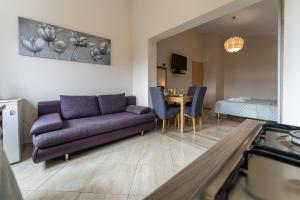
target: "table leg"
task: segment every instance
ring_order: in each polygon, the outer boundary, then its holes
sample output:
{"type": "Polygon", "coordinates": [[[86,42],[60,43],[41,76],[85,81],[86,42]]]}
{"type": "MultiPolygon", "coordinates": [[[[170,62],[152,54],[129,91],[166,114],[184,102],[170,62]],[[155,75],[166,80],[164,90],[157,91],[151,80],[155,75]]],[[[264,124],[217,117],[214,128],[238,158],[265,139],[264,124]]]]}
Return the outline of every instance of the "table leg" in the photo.
{"type": "Polygon", "coordinates": [[[180,131],[182,135],[184,132],[185,124],[185,120],[184,113],[185,111],[184,110],[185,108],[183,100],[180,104],[180,108],[181,106],[180,111],[181,123],[180,128],[181,130],[180,131]]]}

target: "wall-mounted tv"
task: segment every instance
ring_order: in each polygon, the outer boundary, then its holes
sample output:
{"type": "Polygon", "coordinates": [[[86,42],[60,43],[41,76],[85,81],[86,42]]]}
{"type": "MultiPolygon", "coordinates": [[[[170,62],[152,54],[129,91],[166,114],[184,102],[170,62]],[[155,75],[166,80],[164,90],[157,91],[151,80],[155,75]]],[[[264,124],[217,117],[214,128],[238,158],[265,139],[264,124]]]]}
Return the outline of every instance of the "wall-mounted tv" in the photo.
{"type": "Polygon", "coordinates": [[[181,55],[175,54],[173,52],[171,60],[171,69],[173,73],[185,73],[185,72],[187,69],[187,57],[181,55]]]}

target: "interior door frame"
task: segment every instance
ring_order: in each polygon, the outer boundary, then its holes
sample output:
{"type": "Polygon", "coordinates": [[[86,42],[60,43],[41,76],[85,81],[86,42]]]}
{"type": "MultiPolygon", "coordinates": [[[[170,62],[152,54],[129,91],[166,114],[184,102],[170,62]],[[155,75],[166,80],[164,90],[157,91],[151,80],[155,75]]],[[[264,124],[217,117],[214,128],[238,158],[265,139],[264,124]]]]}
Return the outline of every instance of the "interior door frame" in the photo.
{"type": "Polygon", "coordinates": [[[165,70],[165,87],[167,88],[168,83],[167,80],[167,70],[168,72],[167,67],[163,66],[157,66],[157,70],[160,69],[161,70],[165,70]]]}
{"type": "Polygon", "coordinates": [[[284,0],[277,0],[278,2],[279,7],[278,18],[278,30],[277,41],[278,45],[277,52],[278,50],[277,61],[277,113],[278,111],[277,121],[280,123],[282,123],[282,113],[283,93],[283,73],[284,49],[283,51],[284,43],[284,0]]]}
{"type": "Polygon", "coordinates": [[[193,71],[194,67],[194,63],[198,63],[202,65],[202,75],[201,79],[202,83],[201,86],[203,86],[204,82],[204,63],[202,62],[196,61],[192,61],[192,65],[191,63],[192,67],[192,86],[194,86],[193,80],[194,78],[194,72],[193,71]]]}

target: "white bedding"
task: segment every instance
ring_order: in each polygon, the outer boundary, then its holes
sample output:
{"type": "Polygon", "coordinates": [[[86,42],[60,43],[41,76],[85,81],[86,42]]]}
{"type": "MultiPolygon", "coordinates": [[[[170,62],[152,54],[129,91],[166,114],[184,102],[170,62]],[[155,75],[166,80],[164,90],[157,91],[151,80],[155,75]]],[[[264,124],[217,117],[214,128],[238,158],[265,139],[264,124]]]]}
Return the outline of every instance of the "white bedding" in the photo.
{"type": "Polygon", "coordinates": [[[239,97],[240,98],[233,98],[216,102],[216,103],[212,111],[212,113],[215,117],[217,114],[224,114],[242,117],[249,118],[264,120],[269,121],[277,121],[277,101],[273,100],[264,100],[247,98],[243,98],[239,97]]]}

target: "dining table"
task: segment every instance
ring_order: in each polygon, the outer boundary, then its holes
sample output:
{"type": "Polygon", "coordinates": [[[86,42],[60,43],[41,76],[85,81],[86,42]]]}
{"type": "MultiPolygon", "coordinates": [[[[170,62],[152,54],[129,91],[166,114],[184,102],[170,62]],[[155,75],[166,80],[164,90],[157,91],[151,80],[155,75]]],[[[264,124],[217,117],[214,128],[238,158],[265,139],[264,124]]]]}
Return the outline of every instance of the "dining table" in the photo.
{"type": "Polygon", "coordinates": [[[193,98],[192,96],[182,95],[168,95],[164,98],[170,103],[176,103],[180,104],[180,133],[183,134],[185,129],[185,104],[188,103],[192,102],[193,98]]]}

